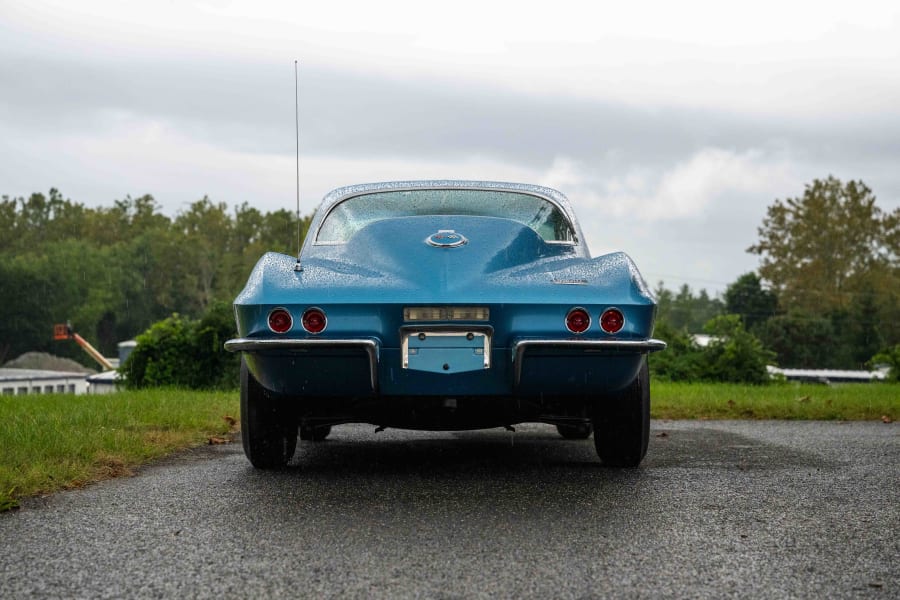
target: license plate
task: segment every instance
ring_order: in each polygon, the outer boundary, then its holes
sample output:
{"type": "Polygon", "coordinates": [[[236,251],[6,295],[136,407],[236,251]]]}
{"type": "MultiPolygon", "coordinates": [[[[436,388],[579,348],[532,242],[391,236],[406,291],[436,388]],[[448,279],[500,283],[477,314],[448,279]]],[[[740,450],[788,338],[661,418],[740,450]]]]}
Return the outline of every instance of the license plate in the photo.
{"type": "Polygon", "coordinates": [[[403,369],[448,374],[490,369],[491,342],[490,335],[482,331],[443,331],[413,330],[404,332],[401,340],[403,369]]]}

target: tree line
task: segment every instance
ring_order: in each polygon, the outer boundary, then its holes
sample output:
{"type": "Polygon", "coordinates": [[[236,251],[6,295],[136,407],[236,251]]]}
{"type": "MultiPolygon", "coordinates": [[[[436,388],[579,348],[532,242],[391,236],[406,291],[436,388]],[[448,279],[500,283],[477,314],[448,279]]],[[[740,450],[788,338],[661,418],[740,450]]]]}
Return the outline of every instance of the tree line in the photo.
{"type": "MultiPolygon", "coordinates": [[[[199,319],[217,303],[230,303],[243,286],[254,263],[269,249],[290,254],[297,252],[298,216],[287,210],[263,212],[245,203],[233,210],[204,196],[170,218],[151,195],[116,200],[112,206],[91,208],[63,197],[59,191],[52,188],[47,196],[38,192],[26,198],[0,198],[0,364],[27,351],[42,351],[73,358],[87,364],[82,351],[72,343],[52,341],[52,324],[71,321],[73,327],[107,356],[115,356],[117,342],[132,338],[173,313],[199,319]]],[[[301,232],[308,228],[310,216],[301,219],[301,232]]]]}

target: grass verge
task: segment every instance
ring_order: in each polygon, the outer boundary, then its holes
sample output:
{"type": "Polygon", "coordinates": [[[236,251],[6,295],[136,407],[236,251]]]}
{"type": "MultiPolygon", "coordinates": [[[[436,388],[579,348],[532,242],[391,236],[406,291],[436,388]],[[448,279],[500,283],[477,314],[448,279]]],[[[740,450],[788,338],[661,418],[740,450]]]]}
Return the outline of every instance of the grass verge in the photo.
{"type": "Polygon", "coordinates": [[[678,383],[653,381],[651,385],[651,416],[658,419],[756,419],[801,420],[897,420],[900,416],[900,384],[864,384],[824,385],[785,383],[763,386],[711,383],[678,383]]]}
{"type": "Polygon", "coordinates": [[[80,486],[90,482],[131,473],[134,467],[178,450],[216,441],[231,432],[234,421],[225,418],[235,416],[240,408],[236,392],[203,392],[155,389],[102,395],[80,395],[0,396],[0,512],[16,507],[20,498],[80,486]]]}

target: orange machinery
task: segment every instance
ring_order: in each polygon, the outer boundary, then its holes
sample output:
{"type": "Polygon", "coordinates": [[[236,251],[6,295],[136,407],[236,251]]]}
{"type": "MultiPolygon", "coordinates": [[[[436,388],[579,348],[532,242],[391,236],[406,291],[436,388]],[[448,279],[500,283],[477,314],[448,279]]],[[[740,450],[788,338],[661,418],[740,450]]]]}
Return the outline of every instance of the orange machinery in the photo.
{"type": "Polygon", "coordinates": [[[70,323],[64,324],[54,324],[54,340],[67,340],[72,339],[77,343],[96,361],[107,370],[114,370],[115,368],[104,356],[83,338],[73,331],[70,323]]]}

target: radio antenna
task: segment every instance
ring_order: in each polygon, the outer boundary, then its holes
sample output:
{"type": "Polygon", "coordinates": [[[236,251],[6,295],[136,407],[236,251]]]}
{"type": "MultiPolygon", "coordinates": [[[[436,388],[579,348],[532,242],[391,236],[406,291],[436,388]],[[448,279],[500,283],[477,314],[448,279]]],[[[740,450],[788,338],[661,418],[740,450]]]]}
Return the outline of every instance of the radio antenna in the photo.
{"type": "Polygon", "coordinates": [[[296,207],[297,229],[297,240],[298,244],[297,253],[297,262],[294,269],[296,271],[302,271],[302,267],[300,261],[300,255],[302,231],[302,223],[300,217],[300,170],[299,147],[299,89],[298,66],[298,62],[296,59],[294,63],[295,71],[295,124],[296,146],[296,207]]]}

